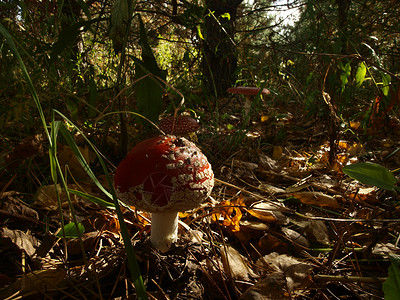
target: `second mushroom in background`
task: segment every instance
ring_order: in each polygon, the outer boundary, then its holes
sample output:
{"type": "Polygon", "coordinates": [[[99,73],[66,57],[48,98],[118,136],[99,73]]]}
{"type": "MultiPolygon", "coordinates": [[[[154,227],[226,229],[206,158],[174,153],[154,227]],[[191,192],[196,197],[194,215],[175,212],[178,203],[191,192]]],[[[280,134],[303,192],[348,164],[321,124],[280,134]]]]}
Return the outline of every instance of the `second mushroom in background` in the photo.
{"type": "Polygon", "coordinates": [[[265,88],[261,89],[262,88],[254,87],[239,86],[235,87],[232,87],[227,89],[227,93],[243,95],[245,96],[245,99],[244,110],[246,117],[250,112],[252,101],[252,96],[255,96],[259,94],[262,95],[269,95],[270,91],[269,90],[265,88]]]}

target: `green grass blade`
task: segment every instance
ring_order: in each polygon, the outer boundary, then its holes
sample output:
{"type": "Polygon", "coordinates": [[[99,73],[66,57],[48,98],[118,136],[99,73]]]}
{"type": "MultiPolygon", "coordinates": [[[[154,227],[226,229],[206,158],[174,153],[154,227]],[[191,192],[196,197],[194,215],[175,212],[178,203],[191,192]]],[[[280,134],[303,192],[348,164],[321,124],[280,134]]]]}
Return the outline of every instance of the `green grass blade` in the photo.
{"type": "Polygon", "coordinates": [[[100,198],[86,193],[81,191],[71,189],[67,189],[70,193],[80,197],[87,200],[91,202],[99,205],[104,207],[108,209],[114,209],[115,207],[113,203],[109,202],[106,201],[100,198]]]}
{"type": "Polygon", "coordinates": [[[74,140],[70,132],[64,124],[60,122],[60,130],[69,145],[84,169],[98,187],[113,199],[115,209],[120,225],[121,234],[123,239],[128,260],[128,267],[132,275],[132,280],[135,287],[138,299],[148,300],[146,289],[143,282],[143,281],[137,260],[133,246],[131,242],[131,238],[128,230],[114,189],[113,184],[106,165],[102,157],[95,147],[78,127],[59,111],[53,110],[63,118],[81,134],[97,156],[106,177],[110,189],[110,193],[105,189],[97,179],[84,158],[74,140]]]}

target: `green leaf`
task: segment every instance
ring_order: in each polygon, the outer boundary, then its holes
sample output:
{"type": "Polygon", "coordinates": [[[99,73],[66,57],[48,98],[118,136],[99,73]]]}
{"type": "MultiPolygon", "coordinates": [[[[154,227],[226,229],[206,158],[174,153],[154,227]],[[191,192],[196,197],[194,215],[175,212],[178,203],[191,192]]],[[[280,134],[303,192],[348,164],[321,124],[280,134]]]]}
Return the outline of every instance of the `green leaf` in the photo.
{"type": "Polygon", "coordinates": [[[362,183],[374,186],[386,190],[393,190],[397,187],[395,185],[397,181],[394,174],[384,167],[380,165],[371,163],[358,163],[343,167],[343,172],[350,177],[362,183]]]}
{"type": "Polygon", "coordinates": [[[389,92],[389,88],[391,80],[391,76],[388,74],[382,74],[382,82],[383,84],[382,91],[384,95],[384,96],[388,96],[389,92]]]}
{"type": "Polygon", "coordinates": [[[366,72],[367,70],[366,66],[364,62],[361,62],[357,70],[356,75],[356,83],[357,87],[360,87],[365,79],[366,72]]]}
{"type": "Polygon", "coordinates": [[[341,63],[340,66],[343,72],[342,73],[340,76],[341,84],[341,91],[343,92],[349,80],[348,79],[351,73],[351,60],[344,65],[344,67],[341,63]]]}
{"type": "Polygon", "coordinates": [[[84,227],[81,223],[77,223],[77,227],[76,224],[72,222],[67,224],[58,232],[56,236],[59,238],[63,238],[65,232],[65,237],[68,238],[78,238],[79,235],[85,232],[85,228],[84,227]],[[79,230],[79,234],[78,232],[77,230],[79,230]]]}
{"type": "Polygon", "coordinates": [[[395,300],[399,299],[400,291],[400,256],[396,255],[392,255],[390,256],[391,264],[388,270],[388,277],[387,279],[383,284],[384,299],[387,300],[395,300]]]}
{"type": "Polygon", "coordinates": [[[201,31],[201,26],[199,23],[197,26],[197,32],[200,39],[205,40],[203,35],[201,31]]]}
{"type": "Polygon", "coordinates": [[[229,21],[231,18],[231,17],[229,13],[227,12],[221,15],[222,18],[227,18],[229,21]]]}
{"type": "Polygon", "coordinates": [[[104,200],[98,197],[85,193],[81,191],[70,189],[67,190],[72,194],[76,195],[84,199],[91,201],[91,202],[105,207],[106,208],[111,209],[115,209],[115,205],[112,203],[104,200]]]}

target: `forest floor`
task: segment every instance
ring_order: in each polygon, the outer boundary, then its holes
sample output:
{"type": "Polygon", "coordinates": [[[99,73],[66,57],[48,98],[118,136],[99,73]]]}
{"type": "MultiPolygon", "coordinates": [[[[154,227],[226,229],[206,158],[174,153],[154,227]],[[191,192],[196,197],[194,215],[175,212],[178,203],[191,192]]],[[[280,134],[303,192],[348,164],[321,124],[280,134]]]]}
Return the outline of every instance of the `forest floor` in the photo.
{"type": "MultiPolygon", "coordinates": [[[[215,127],[215,117],[208,116],[209,120],[201,120],[203,126],[198,135],[198,143],[212,164],[215,175],[215,186],[210,198],[198,209],[180,214],[179,240],[167,253],[161,253],[149,245],[150,223],[148,213],[125,208],[123,212],[132,240],[144,283],[151,299],[383,299],[383,284],[388,276],[388,269],[391,264],[390,255],[399,254],[399,197],[397,193],[361,184],[342,173],[343,165],[359,162],[374,162],[391,170],[399,168],[400,124],[393,119],[382,125],[364,130],[356,123],[351,124],[351,130],[338,131],[336,151],[330,164],[329,124],[280,109],[270,108],[268,114],[254,116],[249,131],[240,131],[240,118],[230,115],[227,105],[215,127]]],[[[15,143],[13,148],[5,147],[2,156],[0,207],[0,299],[136,299],[135,290],[128,269],[117,216],[112,208],[103,207],[75,194],[71,195],[75,218],[85,229],[80,239],[72,235],[64,240],[60,234],[60,211],[56,193],[60,194],[64,223],[70,223],[72,215],[65,192],[51,184],[46,142],[39,132],[15,143]]],[[[63,166],[68,165],[68,188],[105,199],[104,195],[88,178],[67,146],[59,144],[59,160],[63,166]]],[[[81,149],[96,170],[96,162],[89,148],[82,143],[81,149]]],[[[100,173],[96,176],[106,185],[104,177],[100,173]]]]}

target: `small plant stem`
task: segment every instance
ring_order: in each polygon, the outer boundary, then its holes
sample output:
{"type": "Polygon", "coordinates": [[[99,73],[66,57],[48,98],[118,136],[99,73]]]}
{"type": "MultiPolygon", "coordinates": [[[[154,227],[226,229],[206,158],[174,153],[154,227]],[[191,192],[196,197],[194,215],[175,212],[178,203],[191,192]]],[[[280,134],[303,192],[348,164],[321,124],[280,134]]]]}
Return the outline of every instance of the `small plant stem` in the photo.
{"type": "Polygon", "coordinates": [[[316,280],[326,282],[330,281],[343,282],[350,282],[371,283],[380,283],[384,282],[387,278],[383,277],[368,277],[350,276],[346,276],[326,275],[316,275],[312,277],[316,280]]]}

